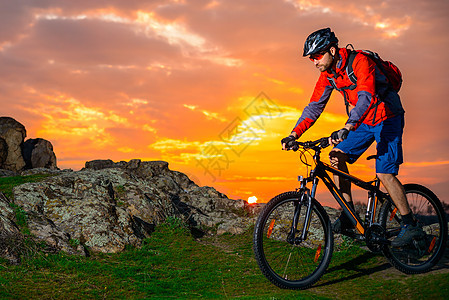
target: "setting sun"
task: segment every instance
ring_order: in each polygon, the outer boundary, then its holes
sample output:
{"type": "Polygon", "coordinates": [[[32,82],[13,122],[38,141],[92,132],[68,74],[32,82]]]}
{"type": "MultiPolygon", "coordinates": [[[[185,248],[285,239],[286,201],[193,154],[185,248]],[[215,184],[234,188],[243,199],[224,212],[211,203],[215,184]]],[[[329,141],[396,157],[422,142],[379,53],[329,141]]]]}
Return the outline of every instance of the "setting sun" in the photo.
{"type": "Polygon", "coordinates": [[[253,196],[249,197],[247,202],[250,204],[257,203],[257,199],[258,200],[256,196],[253,196]]]}

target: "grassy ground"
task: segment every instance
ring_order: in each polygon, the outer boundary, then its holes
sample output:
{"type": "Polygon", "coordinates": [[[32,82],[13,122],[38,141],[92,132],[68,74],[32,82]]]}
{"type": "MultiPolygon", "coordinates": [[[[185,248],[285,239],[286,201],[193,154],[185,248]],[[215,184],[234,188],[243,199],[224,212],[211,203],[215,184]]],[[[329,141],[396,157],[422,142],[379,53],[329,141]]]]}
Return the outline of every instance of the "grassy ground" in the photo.
{"type": "MultiPolygon", "coordinates": [[[[280,299],[304,298],[321,299],[332,298],[421,299],[447,299],[449,292],[449,254],[429,273],[417,275],[405,275],[392,268],[383,257],[364,250],[354,244],[347,244],[334,254],[331,264],[321,280],[311,288],[305,291],[282,290],[271,284],[261,273],[254,258],[252,250],[252,229],[241,235],[226,235],[194,239],[191,235],[176,219],[171,219],[165,224],[158,226],[156,230],[141,248],[130,248],[120,254],[104,254],[94,253],[89,257],[72,256],[46,253],[44,248],[34,245],[34,249],[43,249],[34,254],[25,251],[20,265],[11,265],[5,260],[0,260],[0,299],[106,299],[181,298],[188,299],[211,298],[280,299]]],[[[10,193],[10,182],[0,180],[0,191],[10,193]]],[[[39,180],[37,177],[15,178],[18,183],[39,180]]],[[[22,231],[26,239],[26,231],[22,231]]]]}
{"type": "Polygon", "coordinates": [[[351,246],[335,254],[328,270],[319,282],[307,291],[292,291],[279,289],[268,282],[259,271],[251,249],[251,231],[237,236],[227,235],[196,240],[181,226],[173,222],[159,226],[141,249],[129,249],[119,254],[94,254],[89,257],[83,257],[40,253],[22,260],[21,264],[17,266],[10,265],[4,260],[0,265],[0,299],[61,298],[65,299],[86,298],[120,299],[165,298],[247,298],[270,299],[313,298],[368,298],[393,299],[397,298],[420,299],[424,297],[432,299],[445,298],[449,292],[449,263],[447,258],[431,272],[419,275],[404,275],[391,268],[383,257],[374,255],[355,246],[351,246]]]}
{"type": "Polygon", "coordinates": [[[31,182],[37,182],[42,180],[48,177],[54,175],[43,175],[37,174],[39,175],[20,176],[4,177],[0,177],[0,191],[3,192],[6,197],[11,198],[12,196],[12,190],[14,186],[17,186],[24,183],[31,182]]]}

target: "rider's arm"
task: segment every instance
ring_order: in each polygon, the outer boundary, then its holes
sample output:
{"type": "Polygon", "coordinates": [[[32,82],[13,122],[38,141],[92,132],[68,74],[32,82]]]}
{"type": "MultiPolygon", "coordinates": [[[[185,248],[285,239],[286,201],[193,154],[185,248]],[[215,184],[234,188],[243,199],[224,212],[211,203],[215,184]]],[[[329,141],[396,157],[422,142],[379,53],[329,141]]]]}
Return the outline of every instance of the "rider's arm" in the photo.
{"type": "Polygon", "coordinates": [[[345,124],[344,129],[345,127],[348,131],[355,130],[353,125],[349,124],[345,124]]]}
{"type": "Polygon", "coordinates": [[[328,101],[333,89],[328,80],[326,74],[322,73],[319,78],[317,82],[313,93],[309,103],[304,109],[301,116],[298,120],[292,132],[293,135],[297,138],[301,136],[304,132],[312,126],[319,117],[323,111],[328,101]]]}
{"type": "Polygon", "coordinates": [[[351,111],[348,120],[345,124],[350,125],[355,129],[361,124],[368,114],[369,110],[374,106],[377,99],[374,95],[375,95],[375,63],[364,55],[360,54],[355,57],[353,68],[355,74],[357,78],[357,86],[356,90],[358,99],[356,105],[351,111]]]}

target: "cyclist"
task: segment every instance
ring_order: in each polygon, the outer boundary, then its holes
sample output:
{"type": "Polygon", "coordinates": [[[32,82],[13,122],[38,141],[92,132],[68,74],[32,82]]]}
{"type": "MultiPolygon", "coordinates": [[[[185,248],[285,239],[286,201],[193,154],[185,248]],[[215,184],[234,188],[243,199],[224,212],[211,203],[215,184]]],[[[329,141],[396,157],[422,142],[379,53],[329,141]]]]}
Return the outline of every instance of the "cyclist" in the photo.
{"type": "MultiPolygon", "coordinates": [[[[402,225],[400,233],[392,242],[392,246],[403,246],[409,244],[414,238],[423,234],[423,230],[416,221],[411,211],[402,185],[397,177],[399,166],[403,161],[402,150],[402,138],[404,123],[404,112],[398,93],[389,87],[386,76],[381,72],[372,59],[362,54],[356,54],[353,65],[353,70],[357,78],[357,86],[353,89],[348,88],[352,83],[346,73],[346,66],[348,58],[349,50],[345,48],[339,48],[337,38],[330,28],[324,28],[316,31],[309,35],[305,42],[303,56],[308,56],[315,66],[321,72],[309,103],[304,109],[291,134],[281,141],[284,150],[289,147],[289,143],[297,139],[308,129],[312,126],[322,113],[334,89],[338,89],[343,95],[346,103],[351,109],[348,113],[348,119],[343,128],[332,133],[330,140],[335,146],[329,154],[331,165],[343,171],[348,172],[347,163],[353,164],[367,149],[375,140],[377,145],[376,173],[397,207],[402,217],[402,225]]],[[[334,232],[344,233],[354,227],[347,216],[343,213],[332,225],[334,232]]],[[[353,207],[350,183],[334,175],[335,182],[347,201],[353,207]]]]}

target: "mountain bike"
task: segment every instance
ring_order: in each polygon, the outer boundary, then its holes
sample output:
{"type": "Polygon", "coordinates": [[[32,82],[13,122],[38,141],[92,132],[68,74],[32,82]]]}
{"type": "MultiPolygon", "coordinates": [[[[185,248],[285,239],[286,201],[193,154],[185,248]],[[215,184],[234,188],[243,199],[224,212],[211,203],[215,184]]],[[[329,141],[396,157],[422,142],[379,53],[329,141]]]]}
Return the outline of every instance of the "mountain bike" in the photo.
{"type": "MultiPolygon", "coordinates": [[[[411,244],[401,247],[393,247],[390,242],[400,233],[401,217],[389,195],[380,189],[380,181],[377,177],[373,180],[368,182],[341,171],[321,161],[320,156],[321,150],[329,146],[328,138],[323,138],[315,141],[297,142],[290,150],[301,150],[301,162],[312,168],[307,159],[307,154],[312,157],[315,165],[311,170],[308,177],[299,176],[300,188],[280,194],[270,200],[261,212],[256,223],[253,238],[253,248],[257,262],[263,274],[274,284],[281,288],[294,289],[306,289],[318,281],[330,263],[334,246],[334,238],[330,219],[324,208],[315,197],[319,180],[323,181],[325,185],[355,227],[353,234],[345,233],[350,237],[364,242],[372,252],[381,252],[396,269],[408,274],[422,273],[431,269],[441,258],[445,250],[448,232],[448,225],[442,204],[435,194],[427,188],[418,184],[404,184],[406,196],[415,217],[422,227],[425,234],[413,240],[411,244]],[[364,221],[347,202],[327,172],[337,175],[367,191],[368,201],[364,221]],[[311,188],[307,187],[310,182],[311,188]]],[[[372,156],[367,159],[372,159],[377,156],[372,156]]]]}

